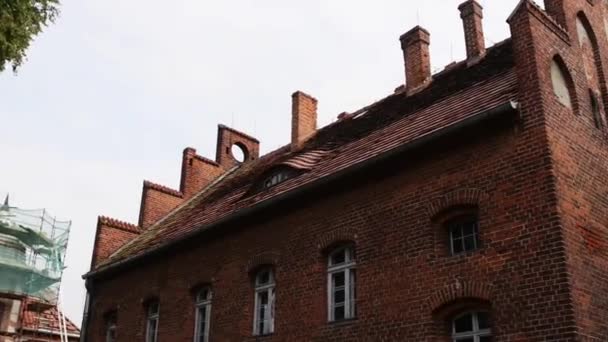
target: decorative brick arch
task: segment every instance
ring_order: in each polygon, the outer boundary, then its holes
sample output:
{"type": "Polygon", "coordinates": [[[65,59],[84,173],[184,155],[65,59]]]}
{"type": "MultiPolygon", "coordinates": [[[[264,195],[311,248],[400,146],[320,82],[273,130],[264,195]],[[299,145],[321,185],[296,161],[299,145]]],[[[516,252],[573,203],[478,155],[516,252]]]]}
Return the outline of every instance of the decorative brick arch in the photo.
{"type": "Polygon", "coordinates": [[[276,266],[280,259],[280,254],[276,252],[265,252],[256,255],[249,259],[246,266],[246,272],[249,273],[256,271],[259,268],[263,266],[268,265],[276,266]]]}
{"type": "Polygon", "coordinates": [[[429,296],[427,301],[429,308],[429,312],[435,312],[439,309],[456,301],[462,299],[476,299],[491,302],[493,291],[493,285],[484,282],[480,282],[464,280],[458,280],[458,279],[445,286],[440,290],[429,296]]]}
{"type": "Polygon", "coordinates": [[[342,228],[338,229],[324,233],[318,238],[316,242],[316,246],[319,250],[324,251],[337,244],[343,242],[351,242],[356,243],[358,236],[353,228],[342,228]]]}
{"type": "Polygon", "coordinates": [[[481,202],[487,199],[487,194],[482,190],[475,188],[461,188],[453,191],[432,200],[427,204],[426,211],[429,218],[432,219],[442,212],[454,207],[463,206],[479,206],[481,202]]]}

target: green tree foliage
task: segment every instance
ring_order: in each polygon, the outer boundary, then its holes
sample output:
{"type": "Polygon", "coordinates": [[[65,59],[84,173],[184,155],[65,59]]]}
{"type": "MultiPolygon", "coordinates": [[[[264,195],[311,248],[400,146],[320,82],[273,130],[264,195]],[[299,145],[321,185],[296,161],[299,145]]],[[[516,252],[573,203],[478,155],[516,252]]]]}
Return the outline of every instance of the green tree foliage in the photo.
{"type": "Polygon", "coordinates": [[[23,63],[26,51],[34,37],[42,31],[43,27],[54,21],[58,14],[59,9],[59,0],[0,0],[0,72],[4,70],[8,64],[12,64],[13,71],[16,71],[19,66],[23,63]]]}

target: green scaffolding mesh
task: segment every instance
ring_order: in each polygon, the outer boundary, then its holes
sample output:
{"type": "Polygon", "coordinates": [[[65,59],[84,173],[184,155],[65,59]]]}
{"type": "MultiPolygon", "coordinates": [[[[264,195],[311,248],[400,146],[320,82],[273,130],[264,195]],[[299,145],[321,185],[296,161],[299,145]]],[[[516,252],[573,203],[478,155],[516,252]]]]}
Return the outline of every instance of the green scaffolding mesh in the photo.
{"type": "Polygon", "coordinates": [[[9,206],[8,199],[0,207],[0,293],[21,296],[33,297],[51,304],[56,304],[63,270],[71,222],[57,220],[43,209],[37,210],[26,210],[9,206]]]}

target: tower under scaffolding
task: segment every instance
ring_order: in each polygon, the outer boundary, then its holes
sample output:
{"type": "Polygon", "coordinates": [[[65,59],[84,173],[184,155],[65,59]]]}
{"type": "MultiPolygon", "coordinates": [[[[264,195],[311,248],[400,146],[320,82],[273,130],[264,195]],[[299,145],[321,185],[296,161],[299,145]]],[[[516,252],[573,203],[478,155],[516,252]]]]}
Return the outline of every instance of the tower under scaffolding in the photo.
{"type": "Polygon", "coordinates": [[[36,210],[27,210],[9,206],[8,195],[0,208],[0,342],[43,341],[69,341],[77,335],[78,330],[71,322],[67,321],[58,308],[60,295],[60,288],[71,223],[71,221],[59,221],[44,209],[36,210]]]}

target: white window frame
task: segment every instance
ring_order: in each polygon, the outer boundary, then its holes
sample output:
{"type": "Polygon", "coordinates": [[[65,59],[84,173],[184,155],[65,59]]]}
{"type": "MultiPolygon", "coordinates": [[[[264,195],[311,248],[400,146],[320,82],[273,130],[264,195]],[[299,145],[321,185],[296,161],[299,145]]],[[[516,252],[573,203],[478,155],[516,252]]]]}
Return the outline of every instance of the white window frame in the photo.
{"type": "Polygon", "coordinates": [[[106,332],[105,341],[108,342],[116,342],[116,329],[117,325],[116,320],[114,317],[109,317],[106,326],[106,332]]]}
{"type": "Polygon", "coordinates": [[[328,299],[327,303],[328,317],[328,321],[332,322],[356,318],[356,265],[354,252],[354,248],[350,246],[345,246],[336,249],[329,254],[328,259],[328,274],[327,291],[328,299]],[[345,281],[344,288],[345,292],[344,311],[344,318],[336,321],[335,312],[336,305],[334,295],[335,290],[334,285],[334,276],[343,272],[345,281]],[[345,255],[344,262],[337,264],[333,264],[332,259],[337,253],[344,253],[345,255]]]}
{"type": "Polygon", "coordinates": [[[474,342],[479,342],[481,337],[493,336],[490,328],[484,329],[479,329],[479,323],[478,314],[481,313],[487,314],[486,312],[470,311],[459,315],[452,319],[452,342],[458,342],[467,339],[473,338],[474,342]],[[472,326],[473,330],[468,332],[456,333],[456,329],[455,324],[456,320],[467,315],[472,315],[472,326]]]}
{"type": "Polygon", "coordinates": [[[203,342],[208,342],[209,340],[210,322],[211,318],[212,292],[208,286],[198,291],[196,298],[195,309],[195,323],[194,342],[200,342],[201,337],[203,342]],[[202,337],[200,329],[201,325],[201,311],[205,310],[205,321],[203,322],[205,326],[204,330],[204,334],[202,337]]]}
{"type": "Polygon", "coordinates": [[[266,335],[274,333],[275,305],[275,286],[276,288],[274,272],[271,268],[266,268],[257,272],[255,278],[255,287],[254,310],[253,329],[253,333],[255,336],[266,335]],[[265,317],[260,317],[261,302],[260,298],[263,294],[267,294],[268,298],[268,307],[265,311],[265,317]],[[266,284],[260,281],[261,275],[266,272],[268,272],[269,276],[269,280],[266,284]],[[269,323],[268,324],[264,324],[261,330],[259,325],[264,321],[269,323]]]}
{"type": "Polygon", "coordinates": [[[145,342],[157,342],[158,340],[159,315],[160,313],[160,303],[157,301],[153,301],[147,305],[146,328],[146,337],[145,342]],[[154,326],[154,334],[152,337],[151,332],[152,326],[154,326]],[[157,310],[153,310],[155,306],[157,310]]]}

